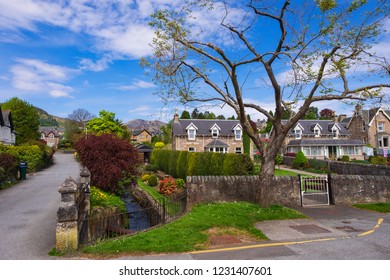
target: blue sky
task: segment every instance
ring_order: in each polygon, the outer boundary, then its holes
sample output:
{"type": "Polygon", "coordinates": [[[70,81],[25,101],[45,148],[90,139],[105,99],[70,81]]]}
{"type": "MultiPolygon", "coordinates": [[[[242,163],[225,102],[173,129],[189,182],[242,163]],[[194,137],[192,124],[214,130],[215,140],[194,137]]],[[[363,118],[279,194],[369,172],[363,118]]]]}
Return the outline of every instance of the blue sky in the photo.
{"type": "MultiPolygon", "coordinates": [[[[96,115],[103,109],[116,113],[117,117],[125,122],[137,118],[168,121],[177,107],[179,111],[186,109],[191,112],[194,108],[176,104],[164,105],[158,96],[153,94],[157,88],[139,65],[139,59],[151,54],[150,43],[153,37],[153,32],[147,24],[150,14],[157,9],[176,5],[183,1],[159,0],[97,0],[93,1],[81,0],[76,1],[64,0],[53,1],[35,0],[0,0],[0,103],[15,96],[43,109],[54,115],[65,117],[77,108],[84,108],[96,115]]],[[[380,54],[389,57],[390,37],[388,31],[380,38],[381,42],[376,48],[380,54]]],[[[337,101],[325,104],[317,104],[319,108],[329,108],[336,109],[338,114],[349,113],[353,110],[337,101]]],[[[272,99],[248,95],[250,99],[272,110],[272,99]]],[[[258,78],[247,82],[248,91],[255,91],[262,86],[258,78]]],[[[209,108],[215,113],[230,116],[234,113],[226,106],[222,108],[209,108]]],[[[214,20],[218,13],[207,16],[202,14],[204,25],[214,20]]],[[[281,68],[279,75],[284,75],[286,70],[281,68]]],[[[252,118],[263,118],[261,115],[252,118]]]]}

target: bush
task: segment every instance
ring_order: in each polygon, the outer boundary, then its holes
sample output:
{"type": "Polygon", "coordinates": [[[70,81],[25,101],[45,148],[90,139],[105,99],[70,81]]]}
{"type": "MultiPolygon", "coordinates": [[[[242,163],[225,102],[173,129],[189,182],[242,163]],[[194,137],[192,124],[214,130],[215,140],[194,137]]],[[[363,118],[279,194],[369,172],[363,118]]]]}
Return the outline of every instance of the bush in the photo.
{"type": "Polygon", "coordinates": [[[179,178],[175,180],[175,183],[178,188],[184,188],[185,186],[185,181],[183,179],[179,178]]]}
{"type": "Polygon", "coordinates": [[[16,158],[9,154],[4,153],[0,154],[0,184],[1,186],[2,182],[10,180],[13,181],[17,179],[18,170],[19,164],[16,158]]]}
{"type": "Polygon", "coordinates": [[[308,164],[308,161],[306,157],[302,151],[300,150],[295,157],[293,163],[293,167],[296,168],[300,169],[304,167],[308,164]]]}
{"type": "Polygon", "coordinates": [[[148,182],[149,186],[154,187],[158,185],[158,181],[157,176],[153,174],[154,175],[150,175],[148,179],[148,182]]]}
{"type": "Polygon", "coordinates": [[[148,164],[147,166],[146,164],[145,170],[148,171],[156,172],[158,170],[158,166],[154,164],[148,164]]]}
{"type": "Polygon", "coordinates": [[[276,165],[280,165],[283,164],[283,156],[281,154],[277,154],[275,158],[275,163],[276,165]]]}
{"type": "Polygon", "coordinates": [[[343,162],[350,162],[350,157],[347,155],[345,155],[341,157],[343,158],[339,159],[343,162]]]}
{"type": "Polygon", "coordinates": [[[141,177],[141,181],[144,182],[148,181],[151,175],[150,174],[146,174],[141,177]]]}
{"type": "Polygon", "coordinates": [[[371,156],[369,157],[369,161],[371,164],[380,165],[387,165],[387,159],[385,157],[379,156],[371,156]]]}
{"type": "Polygon", "coordinates": [[[175,179],[171,177],[167,177],[159,181],[158,184],[159,192],[163,194],[164,195],[170,195],[176,192],[177,190],[175,179]]]}
{"type": "Polygon", "coordinates": [[[119,183],[122,179],[130,179],[134,184],[135,178],[138,174],[138,167],[141,163],[137,150],[128,142],[112,134],[103,134],[99,136],[95,135],[90,135],[87,139],[82,138],[75,144],[75,148],[83,165],[84,165],[91,171],[91,184],[103,190],[118,194],[123,190],[119,183]]]}
{"type": "Polygon", "coordinates": [[[97,187],[91,186],[90,191],[90,202],[91,208],[96,207],[101,207],[105,208],[110,207],[118,207],[121,213],[122,212],[126,212],[126,207],[124,202],[119,197],[109,193],[105,192],[97,187]]]}

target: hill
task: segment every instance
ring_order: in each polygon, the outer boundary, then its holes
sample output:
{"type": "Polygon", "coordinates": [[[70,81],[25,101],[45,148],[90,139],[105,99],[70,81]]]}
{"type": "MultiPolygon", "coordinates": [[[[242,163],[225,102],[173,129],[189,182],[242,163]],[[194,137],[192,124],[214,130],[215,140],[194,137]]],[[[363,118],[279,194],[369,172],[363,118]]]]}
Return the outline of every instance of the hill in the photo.
{"type": "Polygon", "coordinates": [[[132,120],[124,124],[132,131],[145,129],[149,131],[150,133],[155,134],[159,132],[161,127],[168,124],[157,120],[151,121],[139,119],[134,119],[136,120],[132,120]]]}
{"type": "Polygon", "coordinates": [[[37,107],[35,107],[38,112],[39,117],[41,126],[53,126],[64,127],[64,126],[66,119],[64,118],[59,117],[51,115],[49,113],[42,109],[37,107]]]}

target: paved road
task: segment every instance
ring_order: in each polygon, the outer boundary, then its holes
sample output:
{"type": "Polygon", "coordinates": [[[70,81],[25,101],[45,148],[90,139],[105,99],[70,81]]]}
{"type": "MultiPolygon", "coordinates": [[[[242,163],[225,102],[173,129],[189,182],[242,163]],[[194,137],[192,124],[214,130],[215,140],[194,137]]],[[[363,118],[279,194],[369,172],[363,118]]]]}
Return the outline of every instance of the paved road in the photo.
{"type": "Polygon", "coordinates": [[[54,165],[42,171],[27,175],[27,179],[10,188],[0,191],[0,259],[5,260],[28,260],[51,259],[48,253],[55,245],[56,214],[60,200],[59,187],[68,176],[72,176],[73,179],[78,180],[80,169],[72,154],[66,154],[56,153],[54,157],[54,165]]]}

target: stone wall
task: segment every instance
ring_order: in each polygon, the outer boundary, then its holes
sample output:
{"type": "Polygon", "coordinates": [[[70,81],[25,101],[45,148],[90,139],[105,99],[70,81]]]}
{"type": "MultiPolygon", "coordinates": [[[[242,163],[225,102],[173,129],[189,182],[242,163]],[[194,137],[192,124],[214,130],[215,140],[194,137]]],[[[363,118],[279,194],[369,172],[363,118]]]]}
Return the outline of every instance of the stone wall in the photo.
{"type": "MultiPolygon", "coordinates": [[[[255,202],[255,192],[257,187],[261,187],[257,176],[193,176],[187,178],[187,204],[189,209],[199,203],[224,202],[242,201],[255,202]]],[[[331,175],[331,185],[334,204],[346,204],[376,202],[390,202],[390,176],[331,175]]],[[[271,204],[278,204],[290,207],[297,207],[301,206],[300,191],[300,185],[298,176],[280,176],[275,178],[272,186],[273,194],[271,198],[271,204]]]]}
{"type": "MultiPolygon", "coordinates": [[[[201,203],[242,201],[255,202],[255,196],[256,188],[259,187],[259,178],[256,176],[193,176],[191,177],[187,177],[187,206],[189,209],[196,204],[201,203]]],[[[281,204],[287,206],[300,206],[299,180],[298,177],[281,176],[279,177],[275,177],[275,181],[273,185],[274,194],[272,198],[271,197],[272,204],[281,204]]]]}
{"type": "Polygon", "coordinates": [[[331,174],[331,186],[335,205],[342,204],[369,203],[390,202],[390,176],[350,175],[335,175],[331,174]]]}
{"type": "MultiPolygon", "coordinates": [[[[386,176],[390,176],[390,167],[381,165],[363,164],[348,162],[335,161],[317,160],[325,164],[330,168],[330,172],[333,172],[338,174],[349,175],[367,175],[386,176]]],[[[294,158],[292,157],[284,157],[284,164],[288,165],[292,167],[294,158]]]]}

